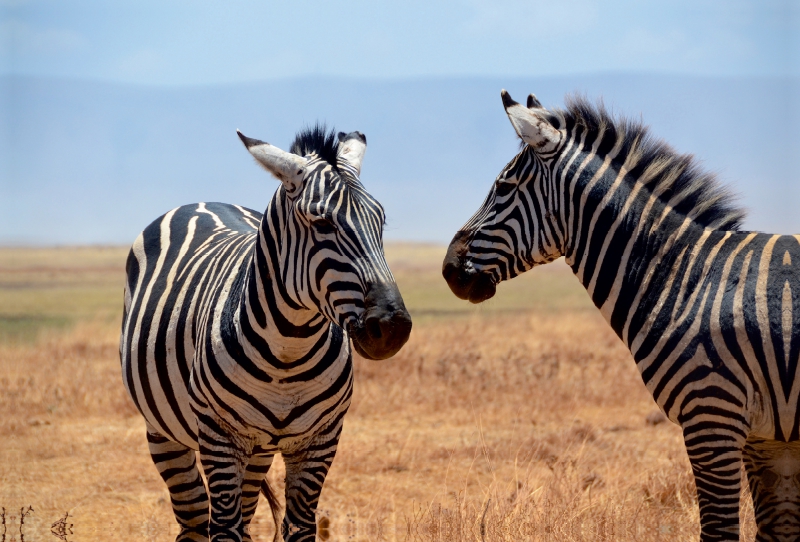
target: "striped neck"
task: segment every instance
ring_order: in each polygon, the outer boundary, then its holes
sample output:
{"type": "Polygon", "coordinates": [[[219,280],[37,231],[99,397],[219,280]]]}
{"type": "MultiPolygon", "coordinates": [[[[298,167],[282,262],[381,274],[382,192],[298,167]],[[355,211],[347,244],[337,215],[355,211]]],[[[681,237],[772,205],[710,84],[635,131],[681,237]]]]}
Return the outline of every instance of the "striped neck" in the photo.
{"type": "Polygon", "coordinates": [[[262,219],[251,258],[247,264],[241,291],[236,326],[240,344],[250,344],[257,352],[248,352],[248,358],[259,357],[270,366],[288,368],[306,362],[317,353],[328,335],[331,322],[316,310],[306,308],[293,299],[286,287],[281,261],[282,250],[287,250],[279,234],[285,225],[283,191],[279,190],[270,202],[262,219]]]}
{"type": "Polygon", "coordinates": [[[676,263],[690,255],[691,246],[715,231],[695,222],[692,213],[677,212],[663,196],[668,183],[652,183],[652,176],[663,171],[636,172],[636,164],[630,156],[620,158],[616,147],[603,157],[593,152],[580,153],[569,163],[556,164],[555,183],[562,183],[560,190],[565,196],[559,223],[565,228],[565,259],[607,321],[622,340],[630,347],[636,335],[648,324],[647,317],[655,307],[662,290],[676,263]]]}

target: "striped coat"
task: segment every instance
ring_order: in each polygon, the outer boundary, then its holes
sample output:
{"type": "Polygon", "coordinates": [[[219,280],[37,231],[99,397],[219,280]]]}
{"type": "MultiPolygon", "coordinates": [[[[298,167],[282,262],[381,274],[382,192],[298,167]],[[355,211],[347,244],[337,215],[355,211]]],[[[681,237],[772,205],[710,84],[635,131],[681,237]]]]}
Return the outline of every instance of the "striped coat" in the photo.
{"type": "Polygon", "coordinates": [[[187,205],[170,211],[147,227],[135,242],[128,257],[124,315],[120,348],[124,385],[146,421],[151,455],[170,491],[174,512],[182,530],[177,540],[248,540],[247,526],[255,513],[259,492],[265,493],[274,509],[275,500],[264,479],[275,453],[282,453],[286,464],[286,511],[282,528],[284,540],[314,540],[316,529],[315,511],[325,476],[333,460],[353,386],[350,338],[361,355],[378,360],[393,355],[409,337],[411,322],[382,253],[383,210],[357,180],[366,141],[360,133],[333,135],[317,129],[299,134],[290,154],[260,141],[240,136],[255,159],[283,182],[263,214],[239,206],[217,203],[187,205]],[[194,457],[197,449],[210,491],[205,489],[194,457]]]}
{"type": "Polygon", "coordinates": [[[800,317],[800,237],[740,231],[738,226],[743,214],[711,176],[697,169],[691,157],[679,155],[665,144],[650,137],[643,126],[613,117],[581,100],[571,100],[566,110],[546,111],[532,94],[526,108],[502,93],[508,116],[523,143],[522,151],[502,170],[484,204],[455,237],[444,262],[443,273],[455,294],[476,303],[493,296],[497,283],[563,256],[615,332],[629,348],[648,389],[668,419],[681,426],[697,486],[703,540],[739,540],[740,468],[745,467],[755,507],[760,540],[800,541],[800,371],[800,330],[793,315],[800,317]]]}

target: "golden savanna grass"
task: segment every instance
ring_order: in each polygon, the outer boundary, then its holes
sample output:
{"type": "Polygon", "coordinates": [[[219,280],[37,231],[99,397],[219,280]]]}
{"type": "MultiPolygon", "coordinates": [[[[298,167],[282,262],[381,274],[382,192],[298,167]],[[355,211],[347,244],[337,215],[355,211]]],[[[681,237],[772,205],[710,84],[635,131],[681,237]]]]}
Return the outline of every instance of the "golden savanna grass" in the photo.
{"type": "MultiPolygon", "coordinates": [[[[575,278],[560,262],[501,285],[497,298],[476,308],[451,296],[439,274],[443,247],[395,244],[387,246],[387,256],[415,322],[411,340],[395,358],[381,363],[356,359],[356,388],[341,443],[320,503],[321,540],[506,541],[696,540],[699,532],[694,485],[679,428],[661,419],[626,349],[599,316],[575,278]]],[[[177,533],[167,492],[148,456],[143,422],[126,395],[121,382],[117,349],[125,249],[76,248],[72,249],[1,249],[0,259],[0,504],[5,510],[7,540],[20,540],[20,513],[29,510],[21,528],[26,540],[59,540],[51,530],[68,540],[173,540],[177,533]],[[51,526],[67,514],[67,521],[51,526]]],[[[270,509],[262,502],[252,530],[255,540],[272,540],[270,509]]],[[[753,538],[752,510],[748,498],[742,498],[746,541],[753,538]]],[[[269,476],[274,487],[282,488],[282,464],[278,459],[269,476]]]]}

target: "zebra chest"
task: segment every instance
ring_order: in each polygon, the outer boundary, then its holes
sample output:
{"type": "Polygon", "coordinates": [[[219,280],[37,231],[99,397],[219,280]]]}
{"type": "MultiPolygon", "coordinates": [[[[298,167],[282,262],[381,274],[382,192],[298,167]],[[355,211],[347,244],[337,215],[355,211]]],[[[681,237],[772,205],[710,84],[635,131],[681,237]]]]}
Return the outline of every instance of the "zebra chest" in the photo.
{"type": "Polygon", "coordinates": [[[352,387],[352,366],[348,350],[343,350],[332,362],[313,359],[306,364],[288,370],[234,357],[217,351],[210,356],[200,352],[194,365],[191,383],[192,392],[202,396],[215,416],[233,431],[264,447],[274,446],[290,449],[305,441],[345,412],[349,406],[352,387]]]}

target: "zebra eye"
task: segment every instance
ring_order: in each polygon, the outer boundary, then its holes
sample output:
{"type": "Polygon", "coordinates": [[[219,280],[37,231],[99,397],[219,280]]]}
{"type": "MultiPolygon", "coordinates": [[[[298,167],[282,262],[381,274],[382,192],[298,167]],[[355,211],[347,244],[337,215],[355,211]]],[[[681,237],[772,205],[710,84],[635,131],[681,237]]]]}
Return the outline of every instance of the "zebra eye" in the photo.
{"type": "Polygon", "coordinates": [[[318,219],[313,222],[314,227],[318,233],[324,235],[328,234],[332,234],[336,232],[336,226],[330,221],[326,219],[318,219]]]}
{"type": "Polygon", "coordinates": [[[504,181],[498,181],[496,187],[496,194],[501,197],[505,197],[513,191],[516,186],[512,183],[504,181]]]}

